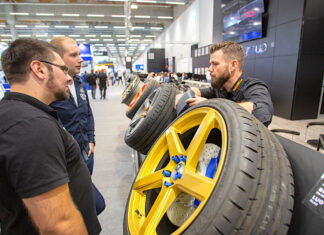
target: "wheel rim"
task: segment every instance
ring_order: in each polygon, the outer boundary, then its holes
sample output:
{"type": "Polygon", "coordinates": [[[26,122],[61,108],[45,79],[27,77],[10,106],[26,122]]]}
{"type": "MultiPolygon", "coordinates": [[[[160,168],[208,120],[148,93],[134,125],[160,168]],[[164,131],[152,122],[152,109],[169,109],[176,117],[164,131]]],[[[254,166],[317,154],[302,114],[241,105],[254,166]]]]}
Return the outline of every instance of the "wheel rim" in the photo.
{"type": "Polygon", "coordinates": [[[142,95],[148,84],[147,82],[146,84],[142,86],[140,90],[132,100],[129,105],[128,109],[126,110],[128,111],[133,107],[138,100],[141,95],[142,95]]]}
{"type": "Polygon", "coordinates": [[[193,222],[207,202],[216,185],[222,170],[224,164],[227,147],[227,131],[225,122],[221,114],[215,109],[208,107],[201,107],[190,111],[179,118],[165,131],[155,144],[149,153],[135,180],[129,201],[128,214],[128,227],[131,234],[157,234],[156,230],[162,218],[166,215],[166,211],[175,200],[180,193],[185,193],[194,197],[200,201],[199,205],[188,219],[179,227],[177,227],[171,234],[180,234],[193,222]],[[200,156],[203,148],[211,131],[216,129],[221,133],[221,152],[217,169],[215,174],[212,178],[208,178],[197,173],[197,168],[200,156]],[[149,211],[147,211],[146,192],[160,187],[160,192],[149,211]],[[194,128],[198,128],[187,147],[184,146],[179,136],[194,128]],[[165,176],[166,172],[174,173],[177,168],[182,168],[181,173],[181,178],[175,179],[165,176]],[[185,155],[186,159],[181,160],[177,163],[170,158],[173,156],[180,156],[185,155]],[[166,155],[169,161],[163,167],[159,167],[166,155]],[[173,185],[167,187],[168,183],[173,185]],[[179,167],[180,163],[183,166],[179,167]]]}
{"type": "Polygon", "coordinates": [[[134,79],[129,85],[126,89],[122,94],[122,99],[124,99],[125,98],[129,91],[133,86],[137,80],[138,79],[134,79]]]}
{"type": "Polygon", "coordinates": [[[127,136],[131,135],[142,122],[143,122],[151,108],[154,104],[160,91],[160,88],[156,88],[158,89],[155,89],[143,103],[137,111],[130,123],[127,130],[126,131],[126,136],[127,136]]]}

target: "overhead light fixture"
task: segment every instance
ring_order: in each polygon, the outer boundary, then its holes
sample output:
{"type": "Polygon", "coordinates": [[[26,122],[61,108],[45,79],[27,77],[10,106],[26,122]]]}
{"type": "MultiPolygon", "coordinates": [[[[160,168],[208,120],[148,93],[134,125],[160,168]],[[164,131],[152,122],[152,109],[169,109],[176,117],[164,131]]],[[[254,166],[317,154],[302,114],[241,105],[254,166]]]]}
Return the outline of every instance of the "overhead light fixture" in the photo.
{"type": "Polygon", "coordinates": [[[146,3],[157,3],[157,1],[147,0],[138,0],[135,2],[146,3]]]}
{"type": "Polygon", "coordinates": [[[10,34],[1,34],[0,36],[3,37],[12,37],[12,35],[10,34]]]}
{"type": "Polygon", "coordinates": [[[151,39],[145,39],[142,41],[154,41],[151,39]]]}
{"type": "Polygon", "coordinates": [[[90,35],[92,34],[88,35],[85,35],[85,37],[96,37],[96,35],[90,35]]]}
{"type": "Polygon", "coordinates": [[[173,17],[171,16],[158,16],[158,19],[173,19],[173,17]]]}
{"type": "Polygon", "coordinates": [[[96,46],[105,46],[102,44],[93,44],[96,46]]]}
{"type": "Polygon", "coordinates": [[[65,37],[65,35],[52,35],[55,37],[65,37]]]}
{"type": "Polygon", "coordinates": [[[134,28],[133,26],[131,30],[141,29],[145,29],[145,27],[143,27],[135,26],[134,28]]]}
{"type": "Polygon", "coordinates": [[[130,35],[131,39],[133,37],[141,37],[141,35],[130,35]]]}
{"type": "Polygon", "coordinates": [[[25,25],[15,25],[15,27],[20,28],[27,28],[29,26],[25,25]]]}
{"type": "Polygon", "coordinates": [[[119,18],[117,17],[122,18],[127,17],[124,15],[112,15],[112,17],[119,18]]]}
{"type": "Polygon", "coordinates": [[[62,16],[73,17],[77,17],[81,15],[79,14],[73,14],[67,13],[63,13],[62,16]]]}
{"type": "Polygon", "coordinates": [[[89,28],[89,26],[85,25],[78,25],[80,26],[75,26],[75,28],[89,28]]]}
{"type": "Polygon", "coordinates": [[[117,37],[126,37],[126,35],[114,35],[117,37]]]}
{"type": "Polygon", "coordinates": [[[6,25],[2,25],[1,23],[0,27],[6,27],[6,25]]]}
{"type": "Polygon", "coordinates": [[[151,27],[151,29],[158,30],[162,30],[164,28],[162,27],[151,27]]]}
{"type": "Polygon", "coordinates": [[[54,13],[36,13],[36,16],[54,16],[54,13]]]}
{"type": "Polygon", "coordinates": [[[99,39],[90,39],[90,41],[99,41],[99,39]]]}
{"type": "Polygon", "coordinates": [[[134,4],[132,4],[131,7],[131,9],[138,9],[138,6],[134,4]]]}
{"type": "Polygon", "coordinates": [[[141,41],[139,39],[133,39],[129,40],[132,42],[141,41]]]}
{"type": "Polygon", "coordinates": [[[108,29],[108,26],[95,26],[96,29],[108,29]]]}
{"type": "Polygon", "coordinates": [[[87,14],[88,17],[104,17],[104,15],[102,14],[87,14]]]}
{"type": "Polygon", "coordinates": [[[21,37],[31,37],[31,35],[29,34],[21,34],[17,36],[21,37]]]}
{"type": "Polygon", "coordinates": [[[143,15],[136,15],[133,17],[138,18],[151,18],[151,16],[143,15]]]}
{"type": "Polygon", "coordinates": [[[39,37],[48,37],[48,34],[37,34],[34,36],[39,37]]]}
{"type": "Polygon", "coordinates": [[[103,39],[103,41],[113,41],[113,39],[103,39]]]}
{"type": "Polygon", "coordinates": [[[101,37],[111,37],[113,35],[101,35],[101,37]]]}
{"type": "Polygon", "coordinates": [[[115,29],[125,29],[125,26],[114,26],[115,29]]]}
{"type": "Polygon", "coordinates": [[[155,35],[146,35],[145,37],[151,38],[155,38],[157,36],[155,35]]]}
{"type": "Polygon", "coordinates": [[[125,41],[125,39],[117,39],[117,41],[125,41]]]}
{"type": "Polygon", "coordinates": [[[77,39],[74,41],[85,41],[85,39],[77,39]]]}
{"type": "Polygon", "coordinates": [[[53,27],[57,28],[69,28],[69,26],[67,25],[57,25],[53,27]]]}
{"type": "Polygon", "coordinates": [[[13,12],[9,14],[12,15],[29,15],[29,13],[22,13],[14,12],[16,13],[13,12]]]}
{"type": "Polygon", "coordinates": [[[80,35],[69,35],[69,37],[80,37],[80,35]]]}
{"type": "Polygon", "coordinates": [[[167,1],[164,3],[168,4],[179,5],[185,5],[185,3],[183,2],[173,2],[167,1]]]}
{"type": "Polygon", "coordinates": [[[35,25],[35,28],[49,28],[51,26],[47,25],[35,25]]]}

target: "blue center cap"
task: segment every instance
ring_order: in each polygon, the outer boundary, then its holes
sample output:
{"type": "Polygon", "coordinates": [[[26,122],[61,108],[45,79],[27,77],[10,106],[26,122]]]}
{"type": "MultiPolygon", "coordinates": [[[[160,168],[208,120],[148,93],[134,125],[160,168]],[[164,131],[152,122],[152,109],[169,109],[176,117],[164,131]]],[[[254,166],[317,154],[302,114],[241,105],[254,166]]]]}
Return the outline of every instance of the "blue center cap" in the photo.
{"type": "Polygon", "coordinates": [[[175,169],[172,173],[171,176],[173,180],[173,181],[177,181],[176,180],[181,178],[182,176],[183,170],[184,172],[184,166],[181,162],[175,169]]]}

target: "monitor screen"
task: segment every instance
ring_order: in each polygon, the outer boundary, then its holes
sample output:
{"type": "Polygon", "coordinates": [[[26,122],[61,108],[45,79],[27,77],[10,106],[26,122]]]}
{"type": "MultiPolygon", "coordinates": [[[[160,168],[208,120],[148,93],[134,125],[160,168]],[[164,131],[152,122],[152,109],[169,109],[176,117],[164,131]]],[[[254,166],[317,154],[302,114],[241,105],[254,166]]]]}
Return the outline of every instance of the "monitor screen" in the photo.
{"type": "Polygon", "coordinates": [[[263,0],[222,0],[223,22],[224,26],[223,31],[223,41],[229,40],[237,42],[241,42],[248,41],[253,39],[262,38],[262,14],[264,11],[264,5],[263,0]]]}

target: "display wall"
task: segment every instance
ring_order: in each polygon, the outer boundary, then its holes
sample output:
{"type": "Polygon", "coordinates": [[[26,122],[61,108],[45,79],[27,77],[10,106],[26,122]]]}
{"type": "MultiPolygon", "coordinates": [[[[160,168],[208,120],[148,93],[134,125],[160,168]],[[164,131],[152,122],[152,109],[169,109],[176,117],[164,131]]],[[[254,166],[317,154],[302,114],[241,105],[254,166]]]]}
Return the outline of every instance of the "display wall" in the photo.
{"type": "Polygon", "coordinates": [[[147,54],[147,72],[153,72],[158,73],[156,72],[166,71],[165,68],[165,50],[164,48],[156,49],[150,48],[147,54]]]}
{"type": "MultiPolygon", "coordinates": [[[[323,9],[324,1],[320,0],[265,0],[265,12],[263,20],[264,26],[263,38],[242,43],[246,55],[243,72],[247,76],[260,78],[268,84],[272,98],[275,110],[275,115],[293,120],[315,118],[317,117],[318,112],[323,74],[324,49],[323,40],[323,15],[320,9],[323,9]]],[[[213,37],[214,43],[222,41],[222,34],[223,26],[221,6],[221,0],[214,0],[214,14],[213,37]]]]}

